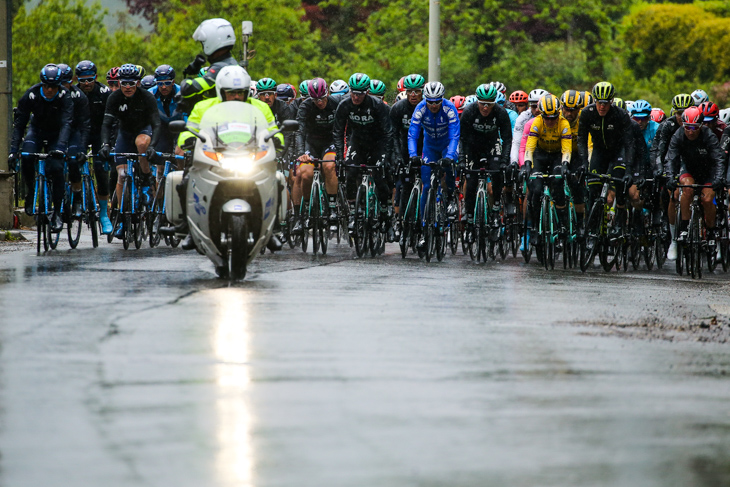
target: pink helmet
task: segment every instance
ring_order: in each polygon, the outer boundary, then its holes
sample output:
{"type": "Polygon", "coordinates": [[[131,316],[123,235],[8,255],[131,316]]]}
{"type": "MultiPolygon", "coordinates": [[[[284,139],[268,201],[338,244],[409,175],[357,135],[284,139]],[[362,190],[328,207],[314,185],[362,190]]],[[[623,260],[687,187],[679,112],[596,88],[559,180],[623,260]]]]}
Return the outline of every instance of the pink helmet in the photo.
{"type": "Polygon", "coordinates": [[[326,97],[328,93],[328,88],[327,84],[325,80],[321,78],[315,78],[308,81],[308,93],[310,97],[316,99],[320,99],[326,97]]]}

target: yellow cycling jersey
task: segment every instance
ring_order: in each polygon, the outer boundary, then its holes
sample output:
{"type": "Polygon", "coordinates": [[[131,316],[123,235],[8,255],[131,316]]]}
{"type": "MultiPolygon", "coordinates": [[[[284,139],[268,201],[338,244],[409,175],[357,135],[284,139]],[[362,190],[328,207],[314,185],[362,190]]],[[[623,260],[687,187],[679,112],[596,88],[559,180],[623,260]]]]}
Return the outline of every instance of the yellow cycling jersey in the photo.
{"type": "Polygon", "coordinates": [[[543,117],[540,115],[535,118],[529,133],[526,148],[526,160],[528,152],[531,155],[537,147],[546,152],[551,153],[557,153],[561,152],[569,161],[572,151],[572,143],[571,128],[569,123],[562,115],[557,119],[557,123],[552,127],[546,126],[544,122],[543,117]]]}

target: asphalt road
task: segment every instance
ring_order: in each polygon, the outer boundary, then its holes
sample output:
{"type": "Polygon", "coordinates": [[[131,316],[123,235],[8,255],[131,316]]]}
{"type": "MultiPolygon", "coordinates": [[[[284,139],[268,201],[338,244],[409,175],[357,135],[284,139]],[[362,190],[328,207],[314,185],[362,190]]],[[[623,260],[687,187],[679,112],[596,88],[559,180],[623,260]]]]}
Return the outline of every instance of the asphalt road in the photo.
{"type": "Polygon", "coordinates": [[[730,372],[728,275],[719,273],[697,281],[662,272],[547,271],[513,260],[478,265],[459,255],[431,265],[412,257],[402,260],[394,244],[379,258],[354,259],[349,248],[331,245],[329,256],[317,258],[290,250],[255,260],[245,282],[232,285],[217,279],[204,256],[165,248],[124,251],[119,243],[92,249],[86,239],[77,251],[61,250],[38,256],[29,245],[0,243],[0,485],[7,486],[478,486],[730,486],[730,372]]]}

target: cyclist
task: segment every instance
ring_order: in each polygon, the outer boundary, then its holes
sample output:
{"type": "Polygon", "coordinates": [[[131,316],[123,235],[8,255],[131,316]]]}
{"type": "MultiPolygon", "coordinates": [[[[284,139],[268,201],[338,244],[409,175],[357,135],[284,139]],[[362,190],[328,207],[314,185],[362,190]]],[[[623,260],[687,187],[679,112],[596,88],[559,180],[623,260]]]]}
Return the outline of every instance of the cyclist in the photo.
{"type": "MultiPolygon", "coordinates": [[[[465,108],[460,120],[461,164],[468,165],[473,169],[485,168],[489,170],[506,169],[509,163],[509,157],[506,148],[511,147],[512,131],[509,116],[506,110],[496,103],[496,98],[500,95],[495,84],[491,83],[478,86],[475,93],[479,101],[465,108]]],[[[478,182],[477,176],[473,174],[467,174],[465,199],[468,227],[467,234],[470,242],[473,234],[474,212],[478,182]]],[[[493,203],[493,215],[498,219],[502,190],[504,183],[503,173],[493,173],[487,188],[493,203]]],[[[492,224],[498,227],[498,220],[492,224]]],[[[515,165],[514,172],[518,170],[515,165]]]]}
{"type": "MultiPolygon", "coordinates": [[[[101,146],[101,140],[100,136],[106,102],[111,92],[109,88],[96,80],[97,76],[97,67],[92,61],[84,60],[77,64],[75,71],[78,82],[76,86],[85,94],[89,102],[90,122],[88,143],[92,146],[92,154],[97,154],[101,146]]],[[[109,172],[105,163],[99,157],[94,157],[94,172],[97,183],[98,200],[100,207],[100,221],[103,234],[108,234],[113,230],[108,215],[109,179],[109,172]]]]}
{"type": "MultiPolygon", "coordinates": [[[[445,170],[447,214],[455,217],[457,208],[453,198],[455,190],[455,182],[453,166],[458,157],[458,149],[460,134],[460,124],[458,114],[453,104],[444,98],[445,88],[440,82],[429,82],[424,87],[423,92],[424,100],[420,102],[414,111],[408,133],[408,145],[409,153],[412,162],[419,162],[418,139],[423,131],[423,162],[432,162],[441,161],[442,165],[445,170]]],[[[431,167],[425,165],[420,168],[423,185],[422,207],[425,205],[425,199],[430,187],[431,167]]],[[[422,235],[418,243],[418,248],[422,250],[425,244],[425,240],[422,235]]]]}
{"type": "Polygon", "coordinates": [[[632,119],[639,127],[638,138],[634,153],[633,185],[629,189],[629,199],[635,210],[633,226],[635,234],[641,234],[643,230],[643,223],[641,215],[644,204],[641,198],[640,190],[645,179],[649,178],[656,174],[661,174],[661,168],[656,166],[656,161],[651,159],[651,151],[659,125],[651,119],[652,107],[646,100],[640,99],[633,102],[630,114],[632,119]]]}
{"type": "Polygon", "coordinates": [[[538,102],[540,98],[549,93],[545,90],[541,89],[533,89],[528,96],[528,102],[529,110],[522,111],[517,119],[513,131],[512,146],[510,152],[510,161],[514,163],[518,163],[519,159],[520,146],[523,138],[523,133],[525,128],[525,124],[539,113],[538,106],[538,102]]]}
{"type": "MultiPolygon", "coordinates": [[[[321,78],[314,78],[308,82],[308,92],[311,96],[302,102],[297,113],[299,128],[295,136],[296,143],[294,152],[298,157],[299,166],[294,184],[292,197],[295,213],[298,217],[302,196],[309,195],[313,178],[313,166],[310,162],[312,158],[328,161],[321,166],[325,182],[325,189],[328,197],[331,222],[336,224],[337,216],[335,209],[338,183],[335,160],[335,148],[333,136],[333,130],[338,101],[335,97],[329,95],[325,80],[321,78]]],[[[292,233],[299,234],[302,230],[302,221],[298,218],[292,233]]]]}
{"type": "MultiPolygon", "coordinates": [[[[410,179],[410,175],[406,173],[406,163],[409,159],[408,140],[408,133],[413,113],[423,98],[424,77],[418,74],[411,74],[403,78],[403,83],[405,99],[397,101],[390,110],[390,117],[394,132],[394,144],[393,158],[395,167],[401,169],[396,186],[396,192],[394,202],[394,210],[399,217],[396,223],[395,233],[396,238],[400,238],[401,222],[400,207],[405,208],[408,202],[413,183],[410,179]]],[[[423,135],[421,134],[416,143],[417,153],[421,154],[423,150],[423,135]]]]}
{"type": "Polygon", "coordinates": [[[652,108],[651,116],[651,120],[652,120],[657,123],[660,124],[667,118],[665,113],[662,109],[657,107],[658,108],[652,108]]]}
{"type": "Polygon", "coordinates": [[[371,80],[370,87],[370,95],[375,97],[384,102],[387,107],[387,102],[384,101],[384,98],[386,90],[386,85],[382,81],[374,79],[376,80],[371,80]]]}
{"type": "Polygon", "coordinates": [[[107,72],[106,77],[108,87],[111,91],[115,91],[120,88],[119,83],[119,67],[113,67],[107,72]]]}
{"type": "Polygon", "coordinates": [[[719,108],[715,103],[707,101],[702,103],[698,107],[702,113],[703,117],[703,124],[709,127],[719,140],[721,140],[724,131],[727,125],[719,119],[719,108]]]}
{"type": "MultiPolygon", "coordinates": [[[[592,91],[596,101],[582,110],[579,118],[578,139],[578,148],[583,167],[587,174],[586,181],[588,186],[589,204],[592,204],[600,192],[603,184],[594,174],[610,174],[614,177],[622,179],[622,183],[616,183],[617,210],[616,215],[619,222],[625,221],[626,207],[625,189],[631,186],[634,145],[630,119],[626,111],[611,104],[616,90],[611,83],[603,81],[596,84],[592,91]],[[592,138],[593,147],[589,161],[588,143],[588,136],[592,138]]],[[[616,233],[621,231],[621,224],[613,228],[616,233]]]]}
{"type": "Polygon", "coordinates": [[[514,106],[514,110],[518,113],[518,115],[527,110],[528,106],[528,95],[523,91],[519,90],[514,92],[510,95],[509,100],[514,106]]]}
{"type": "Polygon", "coordinates": [[[153,75],[146,75],[141,79],[140,83],[140,87],[144,89],[149,91],[156,87],[156,83],[155,76],[153,75]]]}
{"type": "MultiPolygon", "coordinates": [[[[545,173],[560,174],[566,179],[569,175],[569,168],[572,152],[571,130],[569,122],[560,114],[560,101],[553,95],[548,94],[543,96],[538,103],[540,113],[532,122],[525,151],[524,166],[528,168],[531,173],[545,173]]],[[[528,226],[539,221],[540,201],[543,190],[543,179],[538,178],[528,181],[529,193],[529,217],[528,226]]],[[[562,181],[554,179],[552,183],[552,193],[557,210],[560,225],[567,227],[568,218],[562,181]]]]}
{"type": "MultiPolygon", "coordinates": [[[[274,116],[277,126],[280,127],[285,120],[295,119],[297,114],[288,104],[283,101],[278,99],[277,90],[277,84],[272,78],[262,78],[256,82],[258,96],[257,98],[267,104],[274,116]]],[[[293,147],[294,143],[294,133],[288,133],[283,134],[287,149],[286,157],[290,155],[288,154],[293,147]]]]}
{"type": "MultiPolygon", "coordinates": [[[[118,129],[114,152],[125,153],[134,152],[145,155],[139,156],[140,178],[140,189],[145,198],[149,198],[149,188],[153,182],[150,167],[150,160],[154,158],[156,144],[160,136],[161,126],[156,100],[153,94],[140,88],[138,67],[131,64],[123,64],[119,71],[121,89],[110,95],[106,105],[101,134],[102,146],[98,153],[102,159],[108,159],[111,151],[110,145],[112,126],[118,121],[118,129]]],[[[117,201],[121,201],[123,180],[126,168],[126,158],[116,157],[116,166],[118,177],[116,188],[117,201]]],[[[122,226],[115,229],[117,237],[122,238],[122,226]]]]}
{"type": "Polygon", "coordinates": [[[585,206],[584,187],[582,183],[583,175],[583,168],[578,150],[578,144],[577,140],[579,123],[579,114],[584,102],[584,93],[576,90],[568,90],[562,94],[560,101],[562,117],[568,122],[570,128],[572,148],[569,169],[571,175],[568,179],[575,207],[577,220],[577,231],[578,235],[582,234],[585,206]]]}
{"type": "Polygon", "coordinates": [[[290,106],[291,102],[294,98],[294,92],[290,85],[285,83],[277,85],[276,92],[276,96],[277,100],[281,100],[282,102],[286,103],[287,106],[291,108],[290,106]]]}
{"type": "Polygon", "coordinates": [[[460,95],[455,95],[457,96],[453,96],[448,100],[453,103],[456,108],[459,115],[460,117],[465,107],[465,103],[466,99],[465,97],[460,95]]]}
{"type": "Polygon", "coordinates": [[[692,101],[693,106],[699,107],[702,103],[709,101],[708,95],[705,91],[701,89],[697,89],[691,93],[692,101]]]}
{"type": "Polygon", "coordinates": [[[67,165],[69,178],[72,190],[72,213],[76,216],[80,216],[82,209],[81,181],[80,164],[86,160],[86,149],[88,144],[90,125],[90,114],[88,97],[77,87],[71,84],[74,72],[71,67],[62,63],[57,65],[61,72],[61,86],[68,91],[74,106],[73,118],[71,126],[71,133],[66,153],[76,157],[75,161],[68,160],[67,165]]]}
{"type": "MultiPolygon", "coordinates": [[[[176,100],[176,96],[180,91],[180,86],[174,82],[176,73],[173,67],[165,64],[156,67],[154,76],[155,85],[150,91],[156,100],[161,126],[160,137],[157,146],[157,151],[165,153],[169,153],[173,151],[175,147],[175,135],[168,128],[170,122],[177,120],[186,120],[187,114],[181,111],[181,108],[176,100]]],[[[163,166],[158,166],[158,178],[162,177],[163,166]]]]}
{"type": "MultiPolygon", "coordinates": [[[[381,202],[381,217],[389,228],[387,220],[387,209],[391,204],[391,194],[388,187],[385,171],[391,149],[393,132],[388,110],[384,103],[376,98],[368,95],[370,87],[370,78],[364,73],[355,73],[349,79],[350,97],[342,100],[336,109],[333,133],[337,161],[344,161],[346,165],[361,164],[381,166],[373,174],[378,193],[378,197],[381,202]],[[346,127],[348,148],[345,155],[345,133],[346,127]]],[[[358,181],[356,177],[358,173],[357,168],[348,168],[346,174],[346,195],[352,206],[351,217],[349,224],[350,231],[354,231],[354,202],[356,195],[358,181]]]]}
{"type": "MultiPolygon", "coordinates": [[[[673,191],[677,189],[677,183],[675,176],[679,177],[679,184],[696,184],[708,186],[702,190],[701,198],[706,226],[708,230],[707,241],[715,241],[716,208],[714,202],[715,192],[724,190],[724,175],[723,154],[717,139],[709,128],[703,125],[703,115],[697,107],[690,107],[682,113],[683,130],[679,130],[672,136],[667,154],[665,168],[668,180],[666,184],[667,189],[673,191]]],[[[682,220],[680,224],[680,236],[676,239],[680,242],[686,241],[688,223],[690,215],[690,206],[695,191],[691,188],[685,188],[682,192],[680,203],[682,220]]]]}
{"type": "Polygon", "coordinates": [[[343,99],[349,96],[350,89],[348,85],[344,80],[338,79],[333,82],[330,86],[330,95],[335,97],[338,103],[343,99]]]}
{"type": "MultiPolygon", "coordinates": [[[[56,64],[47,64],[40,72],[40,82],[27,90],[18,102],[14,117],[14,124],[10,147],[9,165],[14,166],[19,156],[18,152],[22,142],[22,152],[38,152],[48,149],[48,157],[46,161],[46,173],[52,184],[53,202],[54,212],[51,218],[51,229],[57,233],[63,228],[62,205],[65,190],[64,186],[63,161],[71,131],[71,125],[73,118],[73,103],[68,91],[61,87],[61,71],[56,64]],[[28,133],[24,133],[29,121],[28,133]]],[[[25,213],[32,216],[34,208],[35,159],[23,157],[21,169],[26,186],[25,213]]]]}

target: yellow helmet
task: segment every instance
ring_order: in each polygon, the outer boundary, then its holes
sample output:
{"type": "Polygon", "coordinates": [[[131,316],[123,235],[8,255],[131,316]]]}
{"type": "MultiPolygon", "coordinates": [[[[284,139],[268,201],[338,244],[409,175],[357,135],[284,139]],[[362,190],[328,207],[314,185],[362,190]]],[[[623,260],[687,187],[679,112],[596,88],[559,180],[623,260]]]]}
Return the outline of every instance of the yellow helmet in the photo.
{"type": "Polygon", "coordinates": [[[585,91],[583,95],[583,105],[584,107],[594,103],[594,99],[590,91],[585,91]]]}
{"type": "Polygon", "coordinates": [[[553,94],[548,94],[541,97],[538,103],[538,108],[544,118],[550,119],[557,118],[559,115],[560,102],[553,94]]]}
{"type": "Polygon", "coordinates": [[[566,90],[562,95],[560,101],[565,108],[574,109],[583,107],[583,96],[581,92],[574,90],[566,90]]]}

